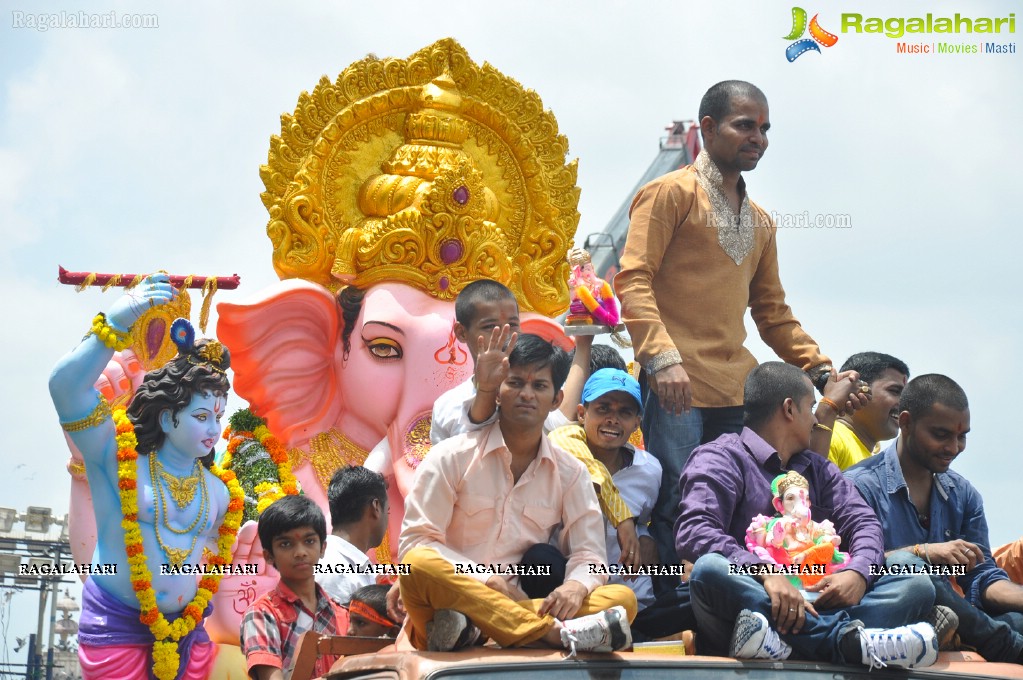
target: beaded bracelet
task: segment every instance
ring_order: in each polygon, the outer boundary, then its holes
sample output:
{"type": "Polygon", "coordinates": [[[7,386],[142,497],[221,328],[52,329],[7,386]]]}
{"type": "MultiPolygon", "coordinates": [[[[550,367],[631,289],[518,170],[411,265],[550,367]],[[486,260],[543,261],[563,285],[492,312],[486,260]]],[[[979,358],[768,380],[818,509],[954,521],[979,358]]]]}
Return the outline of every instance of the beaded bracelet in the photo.
{"type": "Polygon", "coordinates": [[[122,351],[132,344],[132,340],[130,331],[119,331],[107,322],[105,314],[101,312],[94,317],[92,327],[90,332],[98,337],[107,347],[116,351],[122,351]]]}

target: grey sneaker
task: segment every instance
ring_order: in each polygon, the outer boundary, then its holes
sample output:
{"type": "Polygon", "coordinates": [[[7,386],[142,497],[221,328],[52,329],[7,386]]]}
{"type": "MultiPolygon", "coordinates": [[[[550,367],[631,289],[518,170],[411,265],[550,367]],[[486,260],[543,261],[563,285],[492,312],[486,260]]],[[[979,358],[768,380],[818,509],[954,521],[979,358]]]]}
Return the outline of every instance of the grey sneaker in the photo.
{"type": "Polygon", "coordinates": [[[463,613],[450,609],[440,609],[435,612],[433,620],[426,625],[428,651],[443,652],[459,650],[473,645],[480,637],[480,630],[463,613]]]}
{"type": "Polygon", "coordinates": [[[560,634],[563,646],[570,651],[567,657],[574,657],[578,651],[609,652],[625,650],[632,646],[632,637],[625,609],[621,606],[616,606],[609,609],[590,615],[564,621],[560,634]]]}
{"type": "Polygon", "coordinates": [[[730,656],[739,659],[759,659],[786,660],[791,654],[792,648],[780,638],[777,632],[772,629],[767,619],[763,614],[749,610],[742,610],[736,620],[730,645],[730,656]]]}
{"type": "Polygon", "coordinates": [[[909,625],[888,629],[872,629],[859,627],[852,632],[858,633],[861,650],[861,663],[872,668],[883,668],[889,666],[908,668],[926,667],[936,663],[938,652],[938,644],[934,629],[929,623],[917,623],[909,625]]]}
{"type": "Polygon", "coordinates": [[[951,651],[955,649],[954,641],[959,623],[959,619],[955,612],[948,607],[940,605],[934,605],[923,621],[934,628],[939,651],[951,651]]]}

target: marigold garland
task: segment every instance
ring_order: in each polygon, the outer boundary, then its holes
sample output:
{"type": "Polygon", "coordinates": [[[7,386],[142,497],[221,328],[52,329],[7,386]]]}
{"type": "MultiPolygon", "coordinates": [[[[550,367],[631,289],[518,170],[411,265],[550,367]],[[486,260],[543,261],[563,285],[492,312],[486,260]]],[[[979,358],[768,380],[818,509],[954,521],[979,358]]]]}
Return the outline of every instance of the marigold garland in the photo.
{"type": "MultiPolygon", "coordinates": [[[[184,608],[181,617],[170,623],[158,608],[152,584],[152,575],[147,565],[141,531],[138,520],[137,469],[137,440],[133,425],[121,407],[113,411],[116,435],[118,470],[118,483],[123,518],[121,523],[125,536],[125,546],[132,585],[140,605],[140,621],[149,627],[154,637],[153,652],[153,674],[160,680],[175,680],[180,664],[178,643],[201,623],[203,613],[219,586],[222,574],[209,574],[200,580],[196,595],[184,608]]],[[[210,564],[225,565],[231,559],[233,545],[241,524],[244,506],[244,493],[233,472],[224,470],[214,464],[210,470],[228,486],[229,504],[223,521],[218,530],[217,553],[208,558],[210,564]]]]}
{"type": "MultiPolygon", "coordinates": [[[[293,474],[290,457],[287,450],[266,425],[264,420],[245,410],[234,414],[231,419],[231,426],[223,434],[228,443],[227,449],[221,461],[221,466],[226,469],[233,468],[240,446],[248,442],[258,442],[276,468],[277,481],[269,480],[256,474],[256,479],[262,480],[252,486],[247,503],[255,505],[255,515],[247,513],[245,519],[256,519],[273,502],[287,495],[297,495],[301,490],[300,484],[293,474]]],[[[256,481],[239,468],[238,472],[243,478],[243,489],[256,481]]]]}

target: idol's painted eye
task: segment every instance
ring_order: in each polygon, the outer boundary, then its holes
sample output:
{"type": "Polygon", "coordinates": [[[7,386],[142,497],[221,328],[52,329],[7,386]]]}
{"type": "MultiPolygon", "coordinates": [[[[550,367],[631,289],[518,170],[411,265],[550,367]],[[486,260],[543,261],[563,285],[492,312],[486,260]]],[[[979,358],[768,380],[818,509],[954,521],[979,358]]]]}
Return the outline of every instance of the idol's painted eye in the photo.
{"type": "Polygon", "coordinates": [[[403,356],[403,351],[400,344],[391,338],[382,337],[371,339],[363,339],[367,347],[372,355],[379,359],[386,360],[400,360],[403,356]]]}

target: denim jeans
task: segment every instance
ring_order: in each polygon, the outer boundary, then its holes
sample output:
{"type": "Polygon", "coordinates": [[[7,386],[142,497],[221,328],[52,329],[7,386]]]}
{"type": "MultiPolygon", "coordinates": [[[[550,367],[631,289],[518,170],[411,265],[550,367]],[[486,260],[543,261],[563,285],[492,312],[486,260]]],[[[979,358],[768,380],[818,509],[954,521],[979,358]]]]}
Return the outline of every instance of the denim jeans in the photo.
{"type": "MultiPolygon", "coordinates": [[[[956,592],[947,578],[939,576],[931,576],[930,579],[935,589],[935,604],[946,606],[953,610],[959,618],[958,632],[962,643],[974,648],[988,661],[1005,662],[1016,662],[1023,650],[1023,614],[1012,612],[997,616],[991,616],[981,609],[973,605],[956,592]]],[[[924,566],[926,562],[905,551],[898,551],[890,555],[885,562],[889,565],[907,565],[924,566]]]]}
{"type": "MultiPolygon", "coordinates": [[[[929,579],[906,575],[879,577],[857,605],[843,609],[818,610],[818,617],[807,614],[803,629],[797,634],[780,635],[781,639],[793,647],[794,657],[806,660],[845,663],[839,648],[839,642],[844,634],[858,625],[870,628],[889,628],[921,621],[933,605],[935,594],[929,579]]],[[[729,561],[718,553],[702,556],[696,563],[690,581],[692,604],[698,625],[700,654],[726,655],[736,619],[742,609],[763,613],[771,622],[771,601],[762,584],[750,576],[729,573],[729,561]]]]}
{"type": "MultiPolygon", "coordinates": [[[[660,490],[651,517],[650,530],[657,546],[661,563],[676,564],[678,559],[675,543],[674,524],[679,514],[679,481],[681,472],[693,449],[699,445],[713,440],[725,433],[740,433],[743,426],[743,406],[716,408],[692,408],[688,414],[675,415],[662,409],[657,396],[644,378],[641,383],[644,406],[641,427],[647,451],[656,457],[662,466],[662,478],[660,490]]],[[[660,596],[664,591],[655,578],[655,589],[660,596]]],[[[669,590],[679,583],[675,578],[669,590]]]]}

